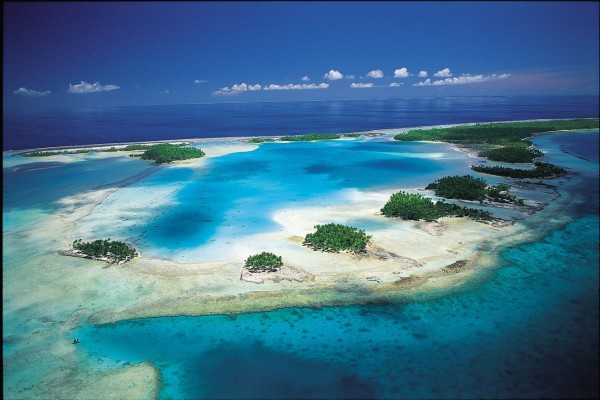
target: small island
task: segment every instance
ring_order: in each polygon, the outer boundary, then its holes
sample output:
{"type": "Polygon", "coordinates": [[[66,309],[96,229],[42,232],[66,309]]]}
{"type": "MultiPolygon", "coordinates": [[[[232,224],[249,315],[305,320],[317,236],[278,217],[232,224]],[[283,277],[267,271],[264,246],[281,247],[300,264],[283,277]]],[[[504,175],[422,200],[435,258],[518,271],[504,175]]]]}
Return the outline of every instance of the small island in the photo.
{"type": "Polygon", "coordinates": [[[442,200],[434,203],[431,199],[421,194],[412,194],[401,191],[393,194],[381,210],[382,214],[388,217],[398,217],[405,220],[418,220],[433,221],[446,216],[467,217],[477,220],[491,220],[491,212],[446,203],[442,200]]]}
{"type": "Polygon", "coordinates": [[[145,160],[154,160],[156,164],[163,164],[175,161],[204,157],[205,153],[200,149],[192,147],[187,147],[184,145],[162,144],[158,144],[152,146],[140,155],[133,155],[145,160]]]}
{"type": "Polygon", "coordinates": [[[248,143],[258,144],[268,142],[274,142],[277,140],[273,138],[267,138],[257,137],[255,138],[248,139],[248,143]]]}
{"type": "Polygon", "coordinates": [[[501,147],[482,151],[478,153],[478,157],[484,157],[490,160],[495,161],[511,163],[531,163],[545,154],[542,151],[526,147],[516,146],[512,146],[508,147],[501,147]]]}
{"type": "Polygon", "coordinates": [[[448,176],[435,181],[426,186],[425,190],[434,190],[436,196],[452,199],[471,200],[477,200],[481,202],[485,200],[501,203],[515,203],[519,205],[524,205],[523,201],[510,194],[510,186],[506,184],[501,184],[493,186],[488,186],[486,181],[481,178],[475,178],[469,174],[464,176],[448,176]]]}
{"type": "Polygon", "coordinates": [[[316,232],[306,234],[303,244],[316,250],[320,250],[326,252],[341,252],[364,253],[366,248],[372,237],[367,235],[364,230],[360,230],[355,227],[332,223],[324,225],[315,225],[316,232]]]}
{"type": "Polygon", "coordinates": [[[567,170],[563,168],[550,163],[534,162],[535,169],[525,169],[511,168],[499,166],[485,166],[481,165],[477,166],[470,166],[475,171],[493,175],[509,177],[510,178],[546,178],[555,177],[566,174],[567,170]]]}
{"type": "Polygon", "coordinates": [[[253,255],[248,257],[245,261],[245,267],[251,272],[275,272],[281,268],[283,264],[282,257],[269,252],[262,252],[259,254],[253,255]]]}
{"type": "Polygon", "coordinates": [[[68,251],[60,251],[59,254],[91,259],[96,260],[105,261],[111,264],[123,264],[133,259],[134,257],[139,256],[139,252],[134,248],[120,241],[113,241],[109,238],[105,240],[98,239],[91,242],[84,242],[80,239],[75,240],[72,245],[72,249],[68,251]]]}

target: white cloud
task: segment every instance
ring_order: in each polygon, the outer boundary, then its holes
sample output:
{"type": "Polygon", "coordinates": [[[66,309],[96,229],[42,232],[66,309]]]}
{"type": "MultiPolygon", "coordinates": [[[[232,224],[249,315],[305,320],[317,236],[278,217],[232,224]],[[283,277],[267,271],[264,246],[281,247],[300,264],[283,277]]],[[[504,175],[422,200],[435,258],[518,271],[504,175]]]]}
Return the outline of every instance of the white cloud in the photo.
{"type": "Polygon", "coordinates": [[[397,78],[405,78],[409,76],[409,75],[408,71],[406,67],[401,67],[403,68],[396,69],[394,72],[394,77],[397,78]]]}
{"type": "Polygon", "coordinates": [[[81,83],[75,85],[69,84],[68,93],[79,94],[93,93],[98,92],[115,90],[120,88],[119,86],[111,84],[107,85],[102,85],[98,82],[91,84],[81,80],[81,83]]]}
{"type": "Polygon", "coordinates": [[[349,86],[352,88],[370,88],[374,87],[373,83],[353,83],[349,86]]]}
{"type": "Polygon", "coordinates": [[[510,77],[510,74],[499,74],[501,75],[494,74],[486,76],[482,75],[478,75],[472,76],[468,74],[458,77],[447,78],[442,80],[431,81],[431,79],[426,79],[425,81],[414,84],[413,86],[435,86],[458,85],[476,83],[478,83],[495,80],[501,80],[510,77]]]}
{"type": "Polygon", "coordinates": [[[394,82],[390,84],[389,83],[389,87],[399,87],[403,85],[403,83],[400,83],[394,82]]]}
{"type": "Polygon", "coordinates": [[[367,76],[373,78],[379,79],[384,77],[384,73],[380,70],[379,69],[377,70],[373,70],[369,72],[368,72],[367,76]]]}
{"type": "Polygon", "coordinates": [[[248,90],[248,86],[246,83],[242,83],[240,84],[234,84],[231,89],[232,91],[237,92],[246,91],[248,90]]]}
{"type": "Polygon", "coordinates": [[[158,93],[165,94],[169,94],[170,92],[170,90],[165,90],[158,93]]]}
{"type": "Polygon", "coordinates": [[[42,92],[34,90],[31,90],[24,87],[22,87],[17,90],[13,91],[14,96],[15,95],[27,97],[43,97],[48,95],[52,92],[46,91],[42,92]]]}
{"type": "Polygon", "coordinates": [[[345,75],[345,78],[348,79],[355,79],[355,75],[345,75]]]}
{"type": "Polygon", "coordinates": [[[193,82],[196,84],[200,84],[209,82],[208,81],[208,80],[201,79],[197,79],[193,82]]]}
{"type": "Polygon", "coordinates": [[[234,84],[231,88],[227,87],[223,87],[217,91],[213,92],[213,94],[226,95],[236,95],[243,92],[250,91],[254,91],[261,90],[262,88],[261,84],[249,85],[245,83],[238,84],[234,84]]]}
{"type": "Polygon", "coordinates": [[[288,85],[271,84],[263,86],[259,84],[251,85],[244,83],[239,83],[241,84],[236,84],[231,87],[224,87],[212,93],[218,95],[235,95],[239,94],[243,92],[251,91],[270,90],[292,90],[315,89],[325,89],[329,88],[329,84],[325,83],[315,84],[286,84],[288,85]]]}
{"type": "Polygon", "coordinates": [[[423,71],[419,71],[418,76],[418,77],[423,78],[423,77],[427,77],[428,75],[427,71],[421,70],[423,71]]]}
{"type": "Polygon", "coordinates": [[[329,84],[325,83],[317,84],[289,84],[285,85],[273,84],[264,87],[263,90],[294,90],[317,89],[325,89],[329,88],[329,84]]]}
{"type": "Polygon", "coordinates": [[[334,80],[338,80],[343,78],[344,77],[342,73],[340,71],[336,70],[331,70],[322,77],[325,79],[334,80]]]}
{"type": "Polygon", "coordinates": [[[434,74],[435,77],[444,77],[444,78],[453,76],[449,68],[445,68],[435,73],[434,74]]]}
{"type": "Polygon", "coordinates": [[[304,76],[300,79],[303,81],[310,81],[310,78],[308,76],[304,76]]]}

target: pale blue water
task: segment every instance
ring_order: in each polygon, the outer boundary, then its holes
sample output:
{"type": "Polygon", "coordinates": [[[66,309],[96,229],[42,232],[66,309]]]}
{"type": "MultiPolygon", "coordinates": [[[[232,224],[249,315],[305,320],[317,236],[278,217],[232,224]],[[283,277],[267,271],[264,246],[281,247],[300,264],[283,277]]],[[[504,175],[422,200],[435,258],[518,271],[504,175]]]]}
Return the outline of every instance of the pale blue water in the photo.
{"type": "Polygon", "coordinates": [[[48,211],[56,210],[59,206],[56,202],[65,197],[70,196],[100,187],[116,187],[119,181],[148,170],[150,164],[137,162],[119,157],[115,158],[90,160],[82,162],[64,163],[45,160],[40,162],[40,158],[26,158],[24,162],[11,167],[3,168],[3,211],[9,211],[14,208],[42,208],[48,211]]]}
{"type": "Polygon", "coordinates": [[[532,236],[533,242],[505,249],[495,265],[482,265],[482,275],[461,289],[446,293],[435,293],[404,304],[369,305],[312,309],[294,308],[232,316],[176,317],[135,320],[100,326],[87,326],[76,332],[87,352],[105,357],[109,364],[150,360],[161,369],[163,378],[162,398],[557,398],[595,398],[598,393],[598,286],[598,185],[589,184],[598,180],[598,150],[598,133],[568,136],[543,136],[535,140],[548,151],[548,159],[585,174],[573,178],[565,184],[562,195],[571,199],[552,220],[533,217],[529,222],[532,232],[547,232],[538,238],[532,236]],[[574,156],[587,154],[589,161],[574,156]]]}
{"type": "Polygon", "coordinates": [[[335,203],[338,191],[345,188],[372,189],[422,186],[422,180],[433,180],[446,173],[469,173],[469,163],[461,153],[449,151],[446,144],[401,143],[377,140],[326,141],[315,143],[264,144],[254,151],[239,153],[207,160],[207,166],[201,169],[181,168],[160,171],[138,184],[145,187],[162,187],[176,181],[183,185],[176,195],[174,201],[156,210],[154,217],[132,228],[117,229],[114,233],[137,244],[144,253],[164,257],[185,257],[181,251],[173,254],[172,250],[199,246],[215,238],[217,229],[226,226],[231,237],[239,237],[256,233],[278,230],[278,224],[272,220],[272,211],[297,205],[317,206],[335,203]],[[433,160],[424,158],[431,153],[446,154],[445,158],[433,160]]]}

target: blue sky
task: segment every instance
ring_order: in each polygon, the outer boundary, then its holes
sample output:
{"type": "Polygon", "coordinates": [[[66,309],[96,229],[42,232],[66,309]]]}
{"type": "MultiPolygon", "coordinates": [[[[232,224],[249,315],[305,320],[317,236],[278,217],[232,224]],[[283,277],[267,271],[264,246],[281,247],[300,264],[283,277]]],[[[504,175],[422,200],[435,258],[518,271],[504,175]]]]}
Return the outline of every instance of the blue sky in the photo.
{"type": "Polygon", "coordinates": [[[598,94],[599,54],[599,2],[146,2],[16,3],[4,2],[3,108],[31,108],[260,101],[385,98],[426,96],[598,94]]]}

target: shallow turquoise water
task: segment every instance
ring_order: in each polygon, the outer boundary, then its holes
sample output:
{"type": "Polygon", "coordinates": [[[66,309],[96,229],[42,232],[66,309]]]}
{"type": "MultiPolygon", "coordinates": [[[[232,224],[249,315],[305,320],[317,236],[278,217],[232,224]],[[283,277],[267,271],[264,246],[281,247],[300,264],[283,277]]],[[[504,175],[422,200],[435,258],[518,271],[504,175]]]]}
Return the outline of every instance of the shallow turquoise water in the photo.
{"type": "MultiPolygon", "coordinates": [[[[481,276],[454,292],[432,294],[404,304],[369,305],[312,309],[293,308],[234,316],[172,317],[127,321],[101,326],[86,326],[73,333],[82,340],[81,349],[111,365],[149,360],[161,369],[163,376],[162,398],[544,398],[595,398],[598,394],[599,311],[598,234],[598,152],[598,134],[568,136],[566,145],[558,135],[536,138],[548,153],[548,161],[559,163],[579,173],[563,184],[561,191],[565,205],[558,214],[531,219],[532,242],[505,249],[495,265],[481,265],[481,276]],[[534,232],[546,232],[537,238],[534,232]]],[[[343,175],[343,169],[332,156],[335,183],[343,188],[347,179],[368,179],[343,175]]],[[[243,157],[223,158],[225,172],[243,164],[243,157]]],[[[267,167],[259,163],[253,166],[257,178],[267,167]]],[[[245,181],[241,175],[227,177],[234,182],[245,181]]],[[[326,176],[328,169],[313,171],[326,176]]],[[[302,195],[291,188],[288,195],[302,195]]],[[[265,146],[265,152],[275,146],[265,146]]]]}
{"type": "Polygon", "coordinates": [[[345,189],[371,190],[419,187],[444,175],[470,173],[469,162],[462,153],[453,150],[445,144],[405,143],[379,139],[344,140],[307,143],[265,143],[254,151],[236,153],[206,160],[203,167],[189,167],[165,168],[129,187],[153,191],[177,185],[172,200],[154,209],[149,217],[130,224],[111,224],[112,235],[135,244],[144,254],[181,261],[196,260],[196,256],[187,254],[185,249],[196,249],[213,241],[223,242],[248,235],[280,230],[279,226],[271,217],[278,210],[299,206],[318,206],[341,203],[340,190],[345,189]],[[433,153],[437,158],[429,158],[433,153]]]}
{"type": "MultiPolygon", "coordinates": [[[[39,162],[40,158],[32,158],[18,157],[19,163],[8,168],[3,168],[3,212],[9,212],[15,209],[22,209],[39,208],[49,211],[57,210],[60,206],[56,202],[65,197],[74,195],[101,187],[114,187],[122,180],[143,172],[149,168],[149,164],[128,159],[112,158],[91,159],[68,163],[44,160],[39,162]]],[[[15,160],[9,158],[9,163],[15,160]]]]}

